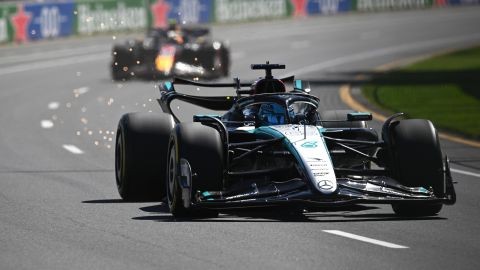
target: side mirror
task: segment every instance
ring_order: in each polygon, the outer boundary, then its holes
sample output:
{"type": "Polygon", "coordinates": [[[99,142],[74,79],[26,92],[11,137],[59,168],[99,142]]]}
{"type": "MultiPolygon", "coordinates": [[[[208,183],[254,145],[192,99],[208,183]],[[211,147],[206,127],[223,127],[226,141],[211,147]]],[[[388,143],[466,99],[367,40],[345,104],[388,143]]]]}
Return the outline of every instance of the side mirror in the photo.
{"type": "Polygon", "coordinates": [[[310,84],[311,83],[300,80],[295,80],[294,83],[294,91],[300,91],[305,92],[307,93],[311,91],[310,84]]]}
{"type": "Polygon", "coordinates": [[[368,121],[372,120],[372,114],[369,112],[352,112],[347,114],[347,120],[350,121],[368,121]]]}

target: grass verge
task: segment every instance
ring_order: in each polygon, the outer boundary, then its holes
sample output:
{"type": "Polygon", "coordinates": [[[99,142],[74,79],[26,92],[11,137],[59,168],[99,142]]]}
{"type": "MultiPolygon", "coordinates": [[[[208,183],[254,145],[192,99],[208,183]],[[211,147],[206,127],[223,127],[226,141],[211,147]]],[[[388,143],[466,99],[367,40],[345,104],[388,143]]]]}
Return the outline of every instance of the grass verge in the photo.
{"type": "Polygon", "coordinates": [[[431,120],[434,124],[438,128],[478,140],[480,139],[480,46],[431,58],[397,70],[386,72],[370,74],[372,79],[362,88],[363,95],[370,101],[390,112],[405,112],[408,118],[423,118],[431,120]]]}

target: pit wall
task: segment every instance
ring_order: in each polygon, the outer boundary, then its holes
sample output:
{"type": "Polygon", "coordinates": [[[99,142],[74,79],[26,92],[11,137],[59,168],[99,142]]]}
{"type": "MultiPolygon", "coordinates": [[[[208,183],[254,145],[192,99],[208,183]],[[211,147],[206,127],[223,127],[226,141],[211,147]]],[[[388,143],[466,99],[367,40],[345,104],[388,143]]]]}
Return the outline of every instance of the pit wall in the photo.
{"type": "Polygon", "coordinates": [[[16,42],[21,43],[45,39],[51,39],[80,34],[85,35],[106,32],[145,29],[149,27],[165,27],[171,19],[183,23],[227,23],[282,18],[295,18],[311,16],[330,15],[353,11],[360,12],[377,12],[390,10],[413,9],[421,9],[448,6],[471,5],[480,4],[480,0],[49,0],[40,2],[28,1],[0,2],[0,43],[16,42]]]}

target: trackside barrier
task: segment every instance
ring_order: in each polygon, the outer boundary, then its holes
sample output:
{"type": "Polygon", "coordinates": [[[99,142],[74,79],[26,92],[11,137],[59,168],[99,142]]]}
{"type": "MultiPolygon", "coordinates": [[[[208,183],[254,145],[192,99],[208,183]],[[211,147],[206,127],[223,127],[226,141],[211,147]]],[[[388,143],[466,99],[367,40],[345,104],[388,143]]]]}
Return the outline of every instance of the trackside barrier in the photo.
{"type": "Polygon", "coordinates": [[[17,42],[23,42],[69,36],[77,34],[89,34],[130,30],[145,29],[149,27],[165,27],[172,18],[181,23],[222,23],[294,17],[329,15],[352,11],[365,12],[372,12],[389,10],[426,8],[448,6],[469,5],[480,4],[480,0],[45,0],[41,1],[0,2],[0,43],[17,42]]]}
{"type": "Polygon", "coordinates": [[[147,16],[147,11],[145,7],[144,1],[138,0],[121,0],[117,1],[111,0],[98,0],[94,1],[88,0],[75,0],[75,9],[73,12],[73,17],[75,21],[75,33],[82,34],[88,34],[136,29],[144,28],[148,25],[147,16]]]}

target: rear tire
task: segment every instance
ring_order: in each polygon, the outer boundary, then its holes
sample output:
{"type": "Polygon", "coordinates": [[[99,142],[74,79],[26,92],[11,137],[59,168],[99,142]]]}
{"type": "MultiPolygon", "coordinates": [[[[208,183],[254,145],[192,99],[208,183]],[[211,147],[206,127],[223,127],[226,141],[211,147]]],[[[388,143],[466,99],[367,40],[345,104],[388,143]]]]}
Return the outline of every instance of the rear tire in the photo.
{"type": "MultiPolygon", "coordinates": [[[[445,196],[445,184],[443,174],[443,163],[441,150],[437,133],[433,125],[430,121],[421,119],[410,119],[393,122],[390,127],[390,138],[391,162],[390,166],[393,171],[395,179],[401,184],[408,187],[423,187],[427,189],[433,189],[435,196],[440,198],[445,196]]],[[[418,201],[418,203],[403,203],[393,204],[392,207],[396,214],[404,216],[431,216],[439,213],[443,205],[439,203],[432,204],[418,201]]]]}
{"type": "Polygon", "coordinates": [[[206,217],[210,217],[218,215],[217,211],[201,209],[191,209],[190,205],[186,205],[182,197],[182,189],[179,181],[180,167],[180,160],[183,159],[189,163],[191,169],[192,181],[191,186],[190,201],[194,199],[195,194],[199,191],[217,191],[222,189],[224,154],[222,140],[218,131],[210,127],[197,123],[188,123],[184,124],[178,124],[172,132],[170,140],[168,160],[166,188],[168,205],[173,216],[177,218],[206,217]]]}
{"type": "Polygon", "coordinates": [[[118,81],[127,79],[131,77],[131,71],[129,71],[130,67],[134,65],[134,57],[132,52],[125,46],[119,45],[115,45],[112,51],[112,57],[113,57],[111,65],[111,73],[113,81],[118,81]]]}
{"type": "Polygon", "coordinates": [[[172,116],[168,114],[138,113],[129,113],[122,116],[118,125],[116,140],[115,157],[115,167],[117,188],[120,195],[125,201],[136,201],[161,200],[165,195],[165,189],[166,159],[170,134],[174,124],[172,116]]]}
{"type": "Polygon", "coordinates": [[[224,47],[221,52],[221,62],[222,74],[224,77],[228,77],[230,73],[230,53],[229,49],[224,47]]]}

